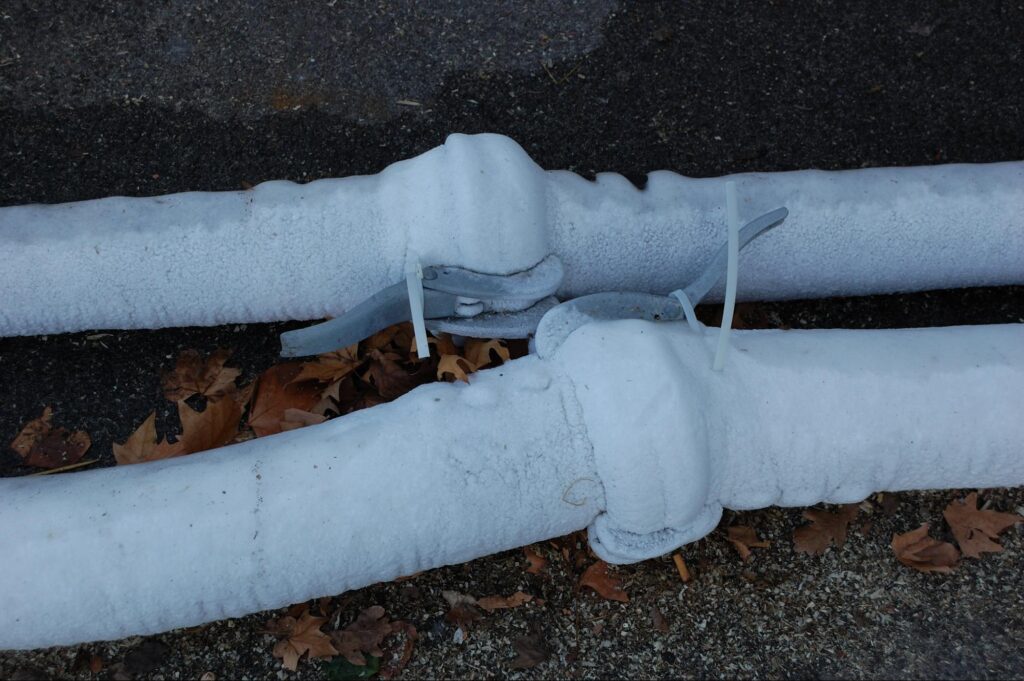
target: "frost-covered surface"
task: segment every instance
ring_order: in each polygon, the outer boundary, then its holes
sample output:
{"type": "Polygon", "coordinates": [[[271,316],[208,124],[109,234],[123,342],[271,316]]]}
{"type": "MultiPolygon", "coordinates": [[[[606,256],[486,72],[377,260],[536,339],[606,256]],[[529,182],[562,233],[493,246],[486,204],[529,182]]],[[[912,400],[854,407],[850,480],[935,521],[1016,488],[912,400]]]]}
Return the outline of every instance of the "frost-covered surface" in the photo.
{"type": "Polygon", "coordinates": [[[601,174],[595,184],[565,171],[543,172],[514,141],[499,135],[452,135],[445,144],[413,159],[396,163],[377,175],[309,183],[267,182],[247,192],[189,193],[149,198],[112,198],[68,204],[0,208],[0,245],[7,263],[0,271],[0,335],[23,335],[101,328],[144,328],[314,318],[337,315],[404,276],[407,259],[503,274],[527,269],[553,252],[564,260],[568,274],[559,294],[565,298],[606,290],[634,290],[661,294],[690,283],[725,239],[724,181],[737,181],[743,220],[785,204],[791,215],[783,225],[746,248],[740,259],[739,298],[816,297],[1024,282],[1024,163],[860,170],[745,174],[725,178],[689,179],[664,171],[651,173],[642,192],[618,174],[601,174]]]}
{"type": "Polygon", "coordinates": [[[471,385],[432,384],[396,401],[312,427],[182,459],[41,479],[0,480],[0,545],[6,547],[0,568],[0,647],[33,647],[158,631],[280,606],[523,545],[588,526],[595,551],[612,562],[629,562],[660,554],[710,531],[724,508],[858,500],[877,490],[1024,484],[1024,422],[1024,325],[893,331],[736,331],[725,372],[710,371],[715,335],[690,332],[685,324],[621,321],[589,324],[573,333],[548,361],[531,356],[473,376],[471,385]]]}

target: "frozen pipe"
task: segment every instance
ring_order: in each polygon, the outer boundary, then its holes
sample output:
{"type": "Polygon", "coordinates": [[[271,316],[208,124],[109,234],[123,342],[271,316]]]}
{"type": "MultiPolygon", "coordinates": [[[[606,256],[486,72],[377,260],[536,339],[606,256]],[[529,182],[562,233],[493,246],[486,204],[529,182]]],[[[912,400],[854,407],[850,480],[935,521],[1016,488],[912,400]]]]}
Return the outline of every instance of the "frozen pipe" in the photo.
{"type": "MultiPolygon", "coordinates": [[[[690,179],[665,171],[652,172],[641,192],[620,175],[603,173],[593,183],[567,171],[542,171],[514,141],[501,135],[454,135],[443,145],[372,175],[307,183],[267,182],[246,191],[214,193],[194,192],[147,198],[116,197],[75,203],[0,208],[0,335],[38,334],[100,328],[145,328],[319,318],[339,315],[381,289],[403,280],[411,257],[423,265],[445,265],[501,275],[524,271],[554,253],[565,263],[565,276],[558,294],[562,299],[605,290],[630,290],[664,294],[695,278],[723,240],[725,219],[722,206],[725,181],[736,182],[741,220],[784,205],[791,211],[785,226],[757,240],[741,254],[739,300],[851,295],[967,286],[1024,283],[1024,163],[742,174],[722,178],[690,179]]],[[[721,299],[721,286],[709,298],[721,299]]]]}
{"type": "Polygon", "coordinates": [[[588,527],[591,544],[600,557],[619,564],[655,556],[703,536],[717,525],[722,509],[858,501],[875,491],[1024,484],[1024,325],[883,331],[735,331],[725,371],[711,369],[717,333],[679,323],[616,321],[585,324],[545,357],[532,356],[471,376],[471,383],[422,386],[397,401],[311,427],[180,459],[51,477],[0,480],[0,648],[29,648],[151,633],[285,605],[472,558],[588,527]]]}

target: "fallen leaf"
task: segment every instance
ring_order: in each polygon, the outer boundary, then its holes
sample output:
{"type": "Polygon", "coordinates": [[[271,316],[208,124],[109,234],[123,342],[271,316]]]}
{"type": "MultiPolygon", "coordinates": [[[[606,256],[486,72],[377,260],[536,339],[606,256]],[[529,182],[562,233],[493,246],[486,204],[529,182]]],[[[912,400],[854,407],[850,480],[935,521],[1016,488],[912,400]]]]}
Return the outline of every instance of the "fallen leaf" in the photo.
{"type": "Polygon", "coordinates": [[[281,430],[284,431],[292,430],[321,423],[327,420],[324,415],[298,409],[289,408],[285,410],[281,422],[281,430]]]}
{"type": "Polygon", "coordinates": [[[419,385],[434,380],[435,376],[432,364],[428,362],[421,363],[411,372],[396,361],[402,357],[395,353],[386,353],[373,349],[367,355],[370,361],[368,367],[361,378],[373,384],[380,396],[386,400],[394,399],[408,392],[419,385]]]}
{"type": "Polygon", "coordinates": [[[518,638],[513,641],[513,645],[517,653],[517,657],[510,663],[512,668],[519,669],[525,669],[534,667],[550,658],[550,650],[540,634],[532,634],[518,638]]]}
{"type": "Polygon", "coordinates": [[[368,663],[364,655],[369,655],[379,658],[383,657],[383,652],[380,647],[381,643],[392,631],[392,627],[386,616],[384,608],[380,606],[372,606],[359,613],[353,622],[340,631],[332,632],[331,638],[339,653],[345,657],[352,665],[363,666],[368,663]]]}
{"type": "Polygon", "coordinates": [[[967,557],[980,558],[983,552],[998,553],[1004,549],[996,540],[999,534],[1015,524],[1024,522],[1024,518],[1015,514],[1006,513],[977,509],[977,493],[971,493],[965,499],[951,502],[942,513],[949,525],[963,555],[967,557]]]}
{"type": "Polygon", "coordinates": [[[744,562],[748,561],[752,556],[751,548],[768,548],[771,542],[759,539],[754,528],[747,526],[732,526],[728,528],[728,539],[736,549],[744,562]]]}
{"type": "Polygon", "coordinates": [[[651,614],[653,628],[660,633],[668,633],[670,628],[667,620],[662,612],[658,609],[656,605],[652,605],[651,614]]]}
{"type": "Polygon", "coordinates": [[[898,560],[903,564],[922,572],[950,572],[956,567],[959,557],[957,549],[951,543],[939,541],[927,536],[930,524],[924,523],[917,529],[906,533],[893,535],[891,546],[898,560]]]}
{"type": "Polygon", "coordinates": [[[215,401],[210,401],[202,412],[195,411],[184,401],[178,401],[179,416],[182,424],[182,432],[174,446],[177,455],[188,454],[205,451],[226,445],[232,441],[238,433],[241,416],[241,407],[233,399],[226,397],[215,401]]]}
{"type": "Polygon", "coordinates": [[[604,560],[599,560],[586,569],[580,579],[579,583],[580,587],[588,587],[596,591],[599,595],[607,600],[612,600],[622,602],[629,602],[628,596],[621,584],[621,580],[616,576],[610,573],[608,564],[604,560]]]}
{"type": "Polygon", "coordinates": [[[310,380],[322,383],[334,383],[351,373],[361,365],[362,361],[358,355],[358,344],[354,344],[344,349],[319,355],[315,361],[302,363],[301,370],[293,380],[299,383],[310,380]]]}
{"type": "MultiPolygon", "coordinates": [[[[442,333],[437,336],[428,335],[428,345],[431,349],[431,353],[436,356],[449,355],[459,355],[459,349],[454,343],[449,334],[442,333]]],[[[416,358],[418,355],[418,347],[414,336],[408,350],[408,354],[410,358],[416,358]]]]}
{"type": "Polygon", "coordinates": [[[308,659],[319,658],[331,658],[339,652],[332,644],[332,638],[321,631],[320,627],[326,622],[326,618],[313,616],[306,610],[297,618],[288,616],[267,623],[267,631],[284,637],[274,647],[272,653],[274,657],[282,658],[282,666],[287,670],[296,671],[299,659],[308,653],[308,659]]]}
{"type": "Polygon", "coordinates": [[[494,596],[484,597],[477,600],[477,605],[488,612],[492,612],[498,609],[508,609],[518,607],[533,600],[533,596],[522,591],[518,591],[508,597],[494,596]]]}
{"type": "Polygon", "coordinates": [[[386,640],[386,645],[382,646],[385,662],[380,671],[379,678],[384,679],[390,679],[396,677],[408,663],[411,658],[415,643],[418,638],[418,632],[412,624],[404,621],[396,621],[391,623],[392,633],[386,640]]]}
{"type": "Polygon", "coordinates": [[[10,447],[23,458],[27,465],[49,469],[53,469],[77,463],[91,446],[91,439],[85,431],[70,431],[64,428],[53,428],[52,423],[52,409],[48,406],[43,409],[42,415],[26,424],[11,443],[10,447]]]}
{"type": "Polygon", "coordinates": [[[436,372],[437,380],[446,380],[446,375],[450,375],[453,381],[459,381],[468,382],[468,374],[473,373],[476,369],[471,363],[464,358],[457,355],[447,354],[440,356],[436,372]]]}
{"type": "Polygon", "coordinates": [[[879,498],[878,502],[884,514],[889,517],[895,515],[900,503],[900,494],[892,492],[884,492],[879,494],[879,498]]]}
{"type": "Polygon", "coordinates": [[[152,412],[145,420],[129,437],[123,444],[113,443],[112,448],[116,462],[120,465],[127,465],[148,462],[180,455],[185,453],[165,440],[158,443],[155,422],[155,412],[152,412]]]}
{"type": "Polygon", "coordinates": [[[693,580],[692,575],[680,553],[673,554],[673,560],[680,578],[682,582],[687,583],[693,580]]]}
{"type": "Polygon", "coordinates": [[[403,322],[383,329],[361,343],[366,350],[376,350],[383,351],[388,350],[408,353],[414,341],[414,332],[411,322],[403,322]]]}
{"type": "Polygon", "coordinates": [[[486,340],[468,339],[464,346],[464,358],[477,370],[487,366],[500,365],[510,361],[510,352],[507,346],[503,341],[496,339],[486,340]]]}
{"type": "Polygon", "coordinates": [[[204,362],[200,353],[194,350],[185,350],[178,356],[175,368],[164,373],[161,381],[165,397],[169,400],[175,402],[187,399],[193,395],[198,394],[212,400],[235,393],[235,380],[241,373],[239,369],[224,367],[231,354],[230,350],[218,349],[204,362]]]}
{"type": "Polygon", "coordinates": [[[302,369],[300,364],[292,362],[270,367],[259,377],[248,419],[248,424],[259,438],[280,432],[285,411],[289,409],[309,410],[320,400],[320,388],[314,380],[300,383],[295,381],[302,369]]]}
{"type": "Polygon", "coordinates": [[[523,550],[529,565],[525,570],[528,574],[539,574],[546,569],[547,559],[542,556],[536,551],[530,547],[524,547],[523,550]]]}
{"type": "Polygon", "coordinates": [[[852,522],[859,512],[859,504],[845,504],[836,513],[815,509],[808,509],[804,511],[804,517],[812,523],[796,529],[793,536],[795,551],[815,555],[822,555],[833,542],[837,549],[843,546],[846,539],[848,526],[852,522]]]}
{"type": "Polygon", "coordinates": [[[482,615],[476,606],[478,601],[471,596],[450,590],[444,590],[442,595],[449,605],[449,610],[444,617],[446,621],[464,630],[468,630],[482,615]]]}

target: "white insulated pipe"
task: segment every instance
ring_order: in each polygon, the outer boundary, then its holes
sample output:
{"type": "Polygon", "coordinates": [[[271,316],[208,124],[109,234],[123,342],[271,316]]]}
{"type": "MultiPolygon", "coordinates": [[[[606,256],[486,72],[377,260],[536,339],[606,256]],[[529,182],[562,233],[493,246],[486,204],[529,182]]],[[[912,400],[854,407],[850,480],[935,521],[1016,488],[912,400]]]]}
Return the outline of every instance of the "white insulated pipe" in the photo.
{"type": "Polygon", "coordinates": [[[610,289],[664,294],[694,280],[725,239],[724,186],[730,180],[737,184],[741,220],[784,205],[790,210],[786,224],[750,244],[741,255],[739,299],[771,299],[865,294],[967,286],[1024,283],[1024,163],[744,174],[696,180],[665,171],[652,172],[642,192],[618,174],[603,173],[593,183],[566,171],[542,171],[514,141],[501,135],[455,135],[438,148],[392,165],[377,175],[303,183],[265,182],[248,191],[212,193],[194,192],[147,198],[116,197],[75,203],[0,208],[0,335],[26,335],[103,328],[145,328],[319,318],[339,315],[384,287],[403,280],[409,260],[500,275],[523,271],[553,253],[561,258],[567,271],[559,294],[563,299],[610,289]]]}
{"type": "Polygon", "coordinates": [[[534,355],[472,376],[469,384],[429,384],[391,403],[311,427],[180,459],[51,477],[0,479],[0,648],[29,648],[150,633],[280,606],[515,547],[587,527],[596,553],[610,562],[630,562],[661,554],[712,531],[723,509],[857,501],[877,490],[1024,485],[1024,325],[880,331],[735,331],[724,372],[711,371],[716,333],[678,323],[617,321],[585,324],[544,360],[534,355]]]}

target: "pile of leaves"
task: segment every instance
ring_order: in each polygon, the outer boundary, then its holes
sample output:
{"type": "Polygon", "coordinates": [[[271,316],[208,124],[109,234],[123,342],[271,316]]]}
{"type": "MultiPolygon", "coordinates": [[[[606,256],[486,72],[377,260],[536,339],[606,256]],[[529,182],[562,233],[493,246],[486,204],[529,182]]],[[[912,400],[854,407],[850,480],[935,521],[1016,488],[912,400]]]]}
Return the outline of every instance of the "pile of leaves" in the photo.
{"type": "Polygon", "coordinates": [[[237,386],[240,370],[226,366],[231,352],[219,349],[207,358],[192,350],[182,352],[173,368],[165,372],[161,381],[165,398],[177,403],[182,432],[173,443],[157,439],[155,411],[123,444],[113,445],[117,464],[131,464],[190,454],[237,442],[307,426],[392,400],[425,383],[440,380],[468,382],[468,375],[483,368],[499,365],[511,358],[509,346],[501,340],[468,340],[459,348],[447,334],[429,338],[431,349],[429,359],[419,359],[410,323],[392,326],[357,344],[304,362],[286,362],[269,367],[252,384],[237,386]]]}

